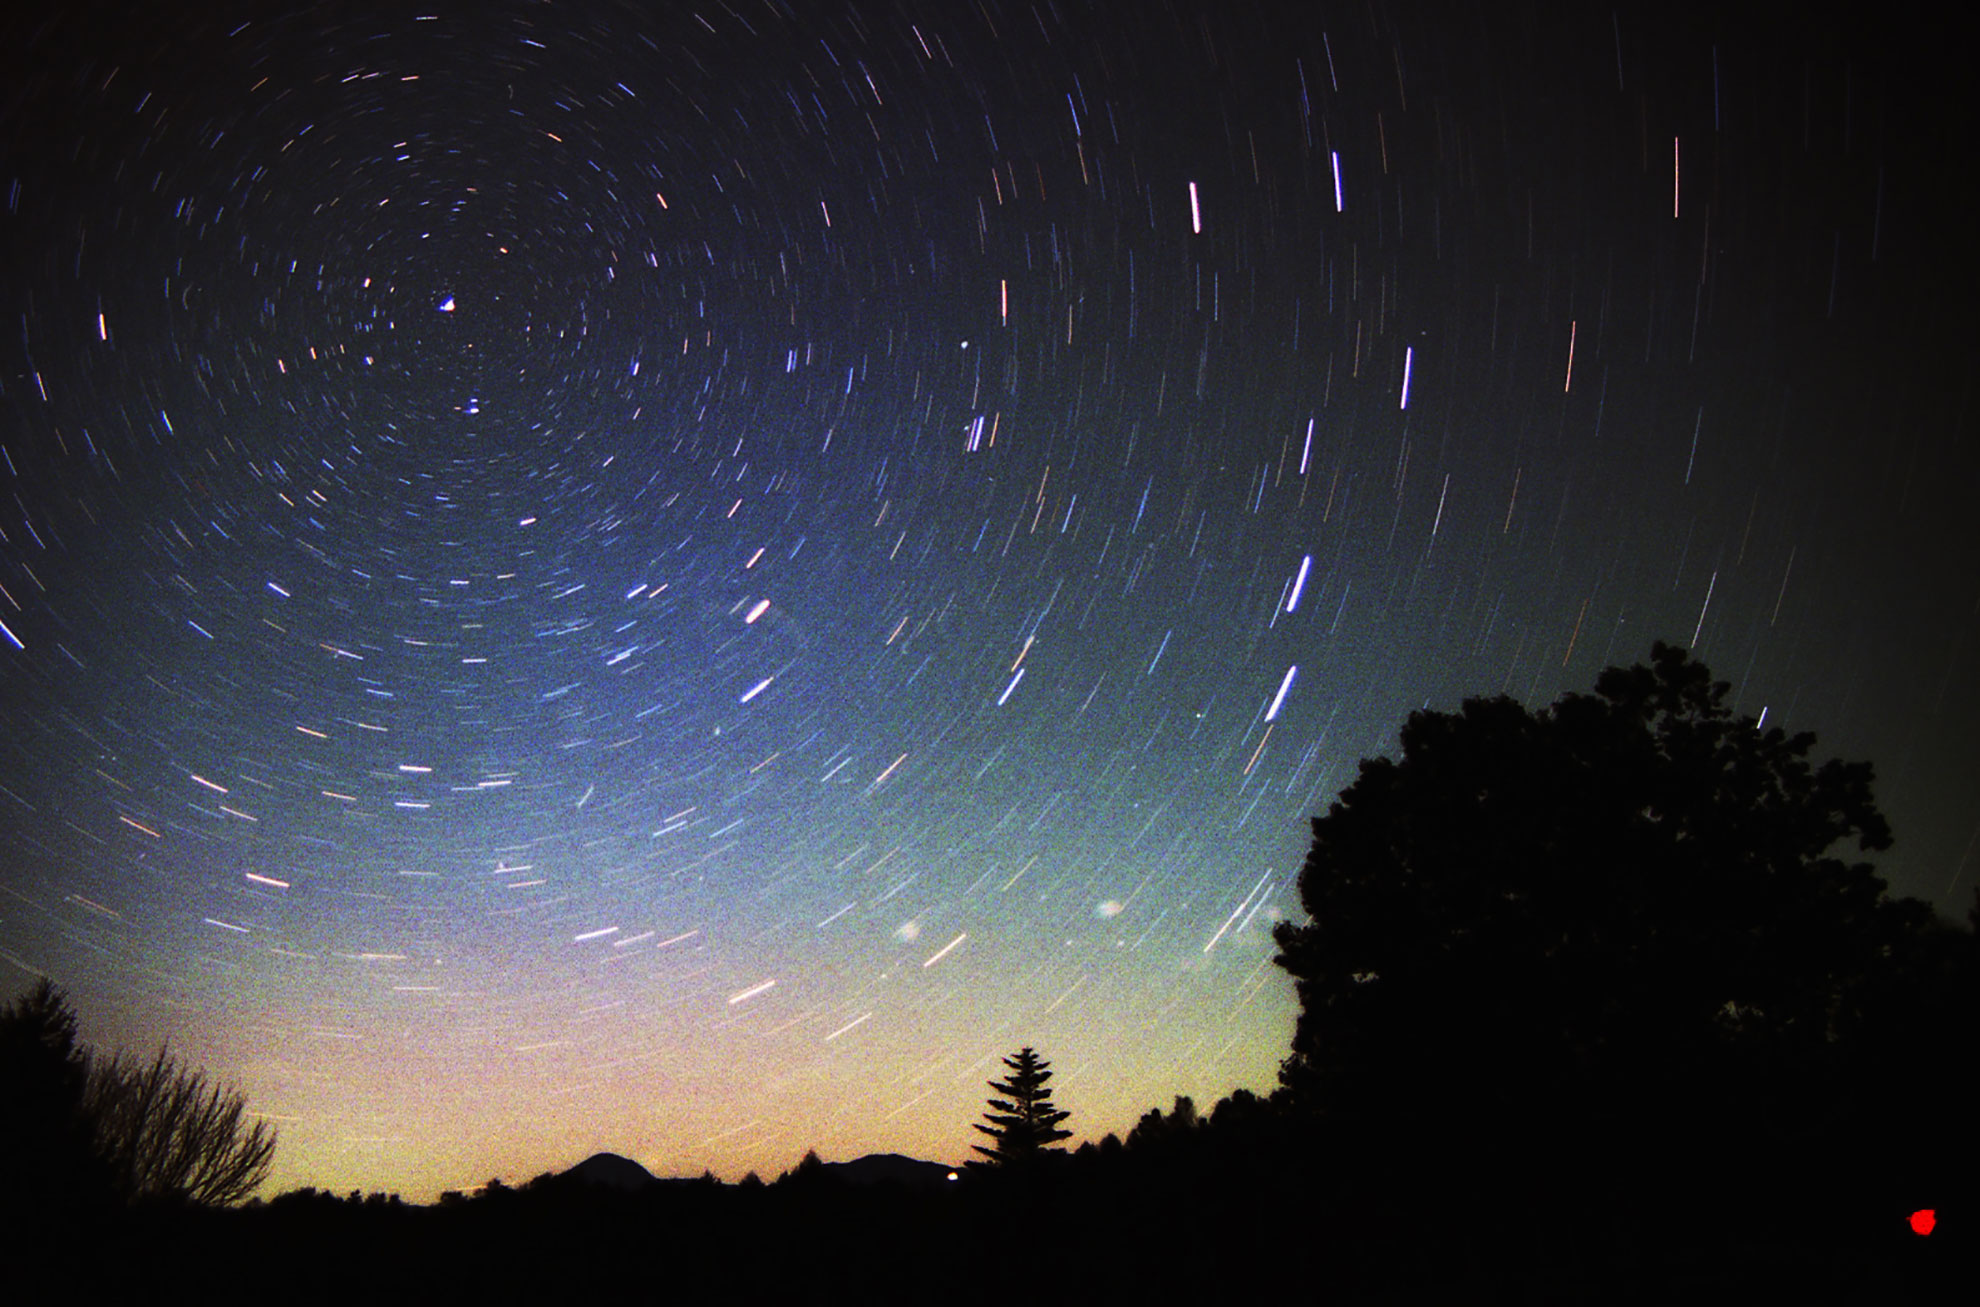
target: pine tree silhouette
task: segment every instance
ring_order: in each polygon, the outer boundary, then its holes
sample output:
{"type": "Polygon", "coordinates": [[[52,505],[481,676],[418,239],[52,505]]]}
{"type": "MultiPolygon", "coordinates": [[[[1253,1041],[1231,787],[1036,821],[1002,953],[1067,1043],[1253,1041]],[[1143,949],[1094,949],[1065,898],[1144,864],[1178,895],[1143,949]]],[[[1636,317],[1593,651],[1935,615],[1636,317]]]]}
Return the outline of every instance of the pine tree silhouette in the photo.
{"type": "Polygon", "coordinates": [[[989,1082],[989,1087],[1002,1096],[989,1099],[984,1123],[975,1123],[972,1128],[993,1138],[993,1146],[972,1145],[987,1161],[972,1160],[967,1164],[975,1168],[1010,1167],[1034,1161],[1072,1133],[1058,1127],[1071,1113],[1052,1107],[1049,1064],[1028,1046],[1002,1060],[1011,1073],[1007,1080],[989,1082]]]}

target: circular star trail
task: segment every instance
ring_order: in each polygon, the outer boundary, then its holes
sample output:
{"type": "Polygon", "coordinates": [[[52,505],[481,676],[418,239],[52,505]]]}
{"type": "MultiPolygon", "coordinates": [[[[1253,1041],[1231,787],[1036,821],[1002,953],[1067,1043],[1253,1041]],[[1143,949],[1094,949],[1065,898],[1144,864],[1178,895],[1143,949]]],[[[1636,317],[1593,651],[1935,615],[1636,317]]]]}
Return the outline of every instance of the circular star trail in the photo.
{"type": "Polygon", "coordinates": [[[806,1150],[958,1156],[996,1058],[1023,1043],[1050,1056],[1083,1136],[1121,1129],[1172,1094],[1270,1088],[1295,1011],[1269,932],[1295,905],[1306,825],[1415,709],[1501,691],[1539,705],[1663,639],[1691,646],[1766,722],[1820,730],[1827,751],[1874,759],[1900,846],[1883,864],[1894,888],[1958,911],[1972,891],[1976,614],[1970,325],[1946,302],[1974,273],[1950,194],[1972,118],[1869,17],[1818,33],[1637,9],[1519,17],[1419,6],[1300,12],[1257,4],[504,4],[417,11],[399,5],[73,7],[9,21],[0,134],[0,454],[0,974],[64,982],[98,1042],[173,1048],[238,1085],[282,1131],[276,1183],[435,1191],[544,1170],[609,1147],[664,1173],[778,1171],[806,1150]]]}

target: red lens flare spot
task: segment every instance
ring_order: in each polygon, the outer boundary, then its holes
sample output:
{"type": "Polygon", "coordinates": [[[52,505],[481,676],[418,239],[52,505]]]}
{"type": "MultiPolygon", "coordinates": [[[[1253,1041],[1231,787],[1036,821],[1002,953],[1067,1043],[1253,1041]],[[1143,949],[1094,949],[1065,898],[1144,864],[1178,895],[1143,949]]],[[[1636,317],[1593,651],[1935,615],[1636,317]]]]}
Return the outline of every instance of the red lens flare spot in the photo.
{"type": "Polygon", "coordinates": [[[1911,1213],[1908,1219],[1910,1227],[1917,1235],[1924,1236],[1931,1234],[1936,1225],[1936,1216],[1935,1209],[1921,1209],[1911,1213]]]}

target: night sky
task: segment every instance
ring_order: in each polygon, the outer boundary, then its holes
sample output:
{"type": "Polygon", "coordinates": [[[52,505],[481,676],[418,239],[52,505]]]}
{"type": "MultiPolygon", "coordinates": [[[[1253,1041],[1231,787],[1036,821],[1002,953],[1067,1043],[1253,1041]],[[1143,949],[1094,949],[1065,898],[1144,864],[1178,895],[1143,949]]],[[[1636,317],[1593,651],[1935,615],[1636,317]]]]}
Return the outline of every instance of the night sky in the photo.
{"type": "Polygon", "coordinates": [[[237,1086],[282,1132],[272,1187],[389,1188],[420,1199],[617,1150],[664,1174],[775,1175],[809,1149],[961,1159],[1001,1054],[1037,1045],[1082,1139],[1126,1129],[1146,1107],[1273,1086],[1296,1006],[1271,953],[1317,815],[1414,709],[1502,691],[1537,706],[1666,640],[1692,647],[1766,724],[1818,730],[1823,754],[1873,759],[1898,844],[1879,864],[1894,888],[1964,917],[1980,835],[1980,461],[1973,435],[1972,113],[1939,38],[1886,5],[1849,22],[1733,26],[1681,7],[1184,3],[502,3],[423,13],[408,5],[165,4],[17,15],[0,32],[0,986],[9,998],[45,972],[69,989],[92,1042],[172,1049],[237,1086]]]}

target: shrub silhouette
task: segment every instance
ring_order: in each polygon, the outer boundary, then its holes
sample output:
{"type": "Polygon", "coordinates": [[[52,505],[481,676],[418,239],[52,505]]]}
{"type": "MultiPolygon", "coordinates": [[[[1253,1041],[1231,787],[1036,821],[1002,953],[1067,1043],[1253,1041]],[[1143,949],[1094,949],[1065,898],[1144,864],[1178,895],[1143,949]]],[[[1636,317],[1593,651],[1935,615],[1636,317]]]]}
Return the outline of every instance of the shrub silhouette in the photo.
{"type": "Polygon", "coordinates": [[[246,1101],[239,1093],[207,1082],[202,1072],[185,1069],[162,1048],[148,1063],[118,1055],[92,1070],[84,1109],[94,1128],[98,1151],[108,1167],[115,1193],[126,1202],[171,1201],[223,1206],[242,1201],[260,1185],[272,1162],[276,1134],[263,1122],[245,1123],[246,1101]]]}

